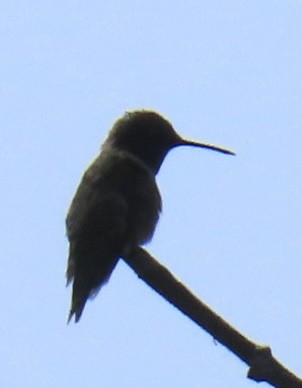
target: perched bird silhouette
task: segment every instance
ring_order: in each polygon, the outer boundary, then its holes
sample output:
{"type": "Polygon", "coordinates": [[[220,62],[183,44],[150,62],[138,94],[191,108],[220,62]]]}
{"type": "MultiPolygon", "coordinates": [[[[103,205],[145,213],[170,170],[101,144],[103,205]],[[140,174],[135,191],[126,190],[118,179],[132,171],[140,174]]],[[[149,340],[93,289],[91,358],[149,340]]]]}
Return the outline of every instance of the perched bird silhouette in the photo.
{"type": "Polygon", "coordinates": [[[162,207],[161,198],[155,178],[165,157],[170,150],[179,146],[190,146],[206,148],[228,154],[235,154],[231,150],[213,145],[184,139],[176,133],[171,124],[164,118],[154,111],[140,110],[125,113],[113,126],[107,138],[102,147],[101,152],[85,173],[70,206],[66,220],[67,234],[70,244],[67,271],[67,284],[73,281],[72,301],[68,321],[75,315],[75,322],[79,321],[87,299],[96,295],[100,288],[107,282],[119,259],[139,246],[146,243],[152,238],[162,207]]]}

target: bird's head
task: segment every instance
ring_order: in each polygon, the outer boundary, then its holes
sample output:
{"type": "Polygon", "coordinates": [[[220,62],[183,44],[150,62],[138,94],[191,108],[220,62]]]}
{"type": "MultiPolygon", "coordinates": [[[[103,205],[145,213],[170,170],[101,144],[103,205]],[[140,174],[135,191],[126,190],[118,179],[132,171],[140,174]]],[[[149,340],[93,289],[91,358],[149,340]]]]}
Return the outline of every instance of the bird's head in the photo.
{"type": "Polygon", "coordinates": [[[117,120],[109,134],[105,144],[109,145],[130,153],[142,160],[156,174],[168,152],[173,148],[179,146],[191,146],[210,149],[227,154],[235,154],[231,150],[210,144],[183,139],[174,129],[168,120],[167,120],[157,113],[153,111],[143,110],[127,112],[121,118],[117,120]]]}

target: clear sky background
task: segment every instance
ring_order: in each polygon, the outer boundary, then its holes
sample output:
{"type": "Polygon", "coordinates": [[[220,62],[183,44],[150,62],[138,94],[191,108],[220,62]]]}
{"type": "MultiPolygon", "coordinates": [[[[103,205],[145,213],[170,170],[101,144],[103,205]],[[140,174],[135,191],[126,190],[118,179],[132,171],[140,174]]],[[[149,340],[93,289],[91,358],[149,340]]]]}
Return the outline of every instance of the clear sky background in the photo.
{"type": "Polygon", "coordinates": [[[79,324],[66,325],[71,289],[66,289],[64,276],[68,249],[64,225],[67,209],[84,170],[97,153],[112,123],[127,109],[152,108],[164,114],[182,135],[231,147],[239,154],[233,157],[202,150],[186,148],[174,150],[166,159],[158,176],[164,204],[164,210],[154,238],[147,248],[206,303],[245,334],[256,341],[270,345],[276,357],[296,373],[302,375],[301,217],[302,129],[302,46],[302,1],[189,1],[172,0],[80,1],[2,1],[0,20],[1,44],[0,79],[0,183],[1,222],[0,229],[1,268],[0,279],[1,310],[0,353],[0,386],[9,388],[104,387],[243,388],[257,386],[245,378],[247,367],[232,354],[150,289],[121,261],[109,283],[86,308],[79,324]]]}

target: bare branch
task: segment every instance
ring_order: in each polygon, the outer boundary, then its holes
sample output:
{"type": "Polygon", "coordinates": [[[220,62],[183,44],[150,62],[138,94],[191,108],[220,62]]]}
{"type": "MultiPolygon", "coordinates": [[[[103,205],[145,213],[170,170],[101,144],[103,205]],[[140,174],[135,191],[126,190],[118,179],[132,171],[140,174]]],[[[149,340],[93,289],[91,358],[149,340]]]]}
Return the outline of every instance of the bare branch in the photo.
{"type": "Polygon", "coordinates": [[[282,365],[279,361],[274,358],[270,349],[268,346],[260,345],[253,342],[230,325],[201,301],[169,272],[166,268],[153,258],[146,250],[140,248],[136,251],[123,258],[123,259],[137,274],[142,279],[152,288],[183,313],[214,337],[218,341],[239,357],[239,358],[249,366],[248,377],[257,382],[266,382],[273,386],[283,388],[302,388],[302,380],[293,374],[282,365]]]}

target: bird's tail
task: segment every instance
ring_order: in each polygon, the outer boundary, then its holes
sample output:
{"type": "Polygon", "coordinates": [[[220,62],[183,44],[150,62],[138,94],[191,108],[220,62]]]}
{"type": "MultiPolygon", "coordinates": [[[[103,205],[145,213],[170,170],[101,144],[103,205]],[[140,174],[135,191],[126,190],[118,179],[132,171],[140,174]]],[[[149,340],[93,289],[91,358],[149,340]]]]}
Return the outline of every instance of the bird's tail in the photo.
{"type": "Polygon", "coordinates": [[[93,298],[99,291],[102,286],[107,282],[118,261],[116,258],[112,259],[103,260],[98,263],[97,270],[95,270],[95,267],[77,268],[71,266],[67,270],[67,285],[73,280],[72,302],[67,322],[68,324],[71,320],[74,315],[76,324],[80,319],[86,303],[89,298],[93,298]]]}

